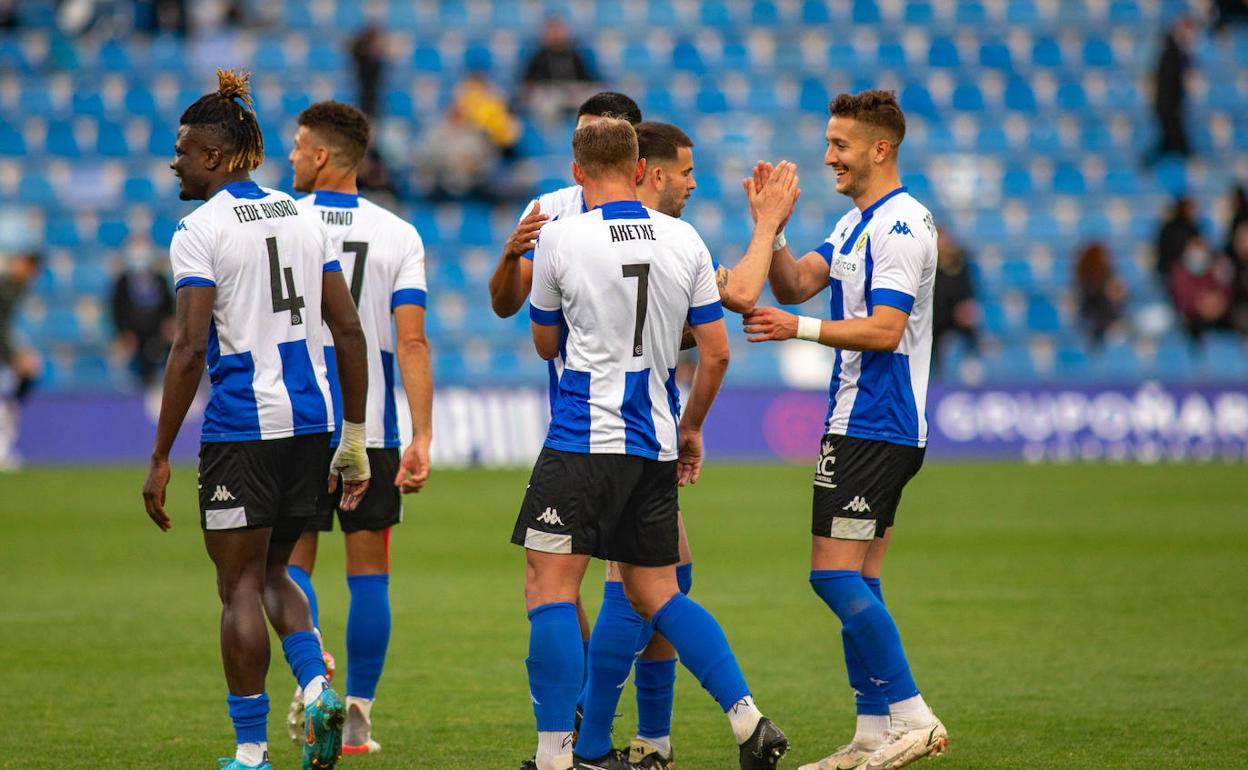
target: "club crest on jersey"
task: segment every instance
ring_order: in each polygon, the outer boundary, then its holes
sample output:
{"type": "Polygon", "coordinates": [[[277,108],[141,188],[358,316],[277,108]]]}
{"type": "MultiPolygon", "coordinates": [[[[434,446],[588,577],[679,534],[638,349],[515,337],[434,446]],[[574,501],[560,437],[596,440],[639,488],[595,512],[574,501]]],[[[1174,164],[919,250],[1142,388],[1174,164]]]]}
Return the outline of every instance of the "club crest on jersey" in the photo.
{"type": "Polygon", "coordinates": [[[899,220],[894,225],[890,231],[890,234],[898,234],[912,236],[912,233],[908,225],[899,220]]]}
{"type": "Polygon", "coordinates": [[[868,242],[868,236],[865,232],[860,235],[853,248],[853,252],[855,253],[863,251],[866,247],[868,242]]]}

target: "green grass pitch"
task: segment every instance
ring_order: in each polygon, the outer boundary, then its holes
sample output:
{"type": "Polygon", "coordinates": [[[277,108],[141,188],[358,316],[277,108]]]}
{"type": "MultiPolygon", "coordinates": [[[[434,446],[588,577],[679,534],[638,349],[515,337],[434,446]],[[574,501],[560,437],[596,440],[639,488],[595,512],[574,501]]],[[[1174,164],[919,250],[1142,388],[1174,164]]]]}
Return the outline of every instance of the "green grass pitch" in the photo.
{"type": "MultiPolygon", "coordinates": [[[[949,728],[952,747],[936,768],[1248,768],[1248,476],[1243,466],[1039,466],[930,463],[907,491],[883,584],[920,686],[949,728]]],[[[0,477],[0,665],[9,699],[0,768],[216,768],[215,757],[233,753],[217,646],[218,601],[194,510],[194,470],[176,469],[169,501],[176,527],[163,535],[145,518],[140,499],[142,468],[36,469],[0,477]]],[[[344,759],[341,768],[512,769],[532,751],[532,718],[525,681],[527,630],[522,597],[522,551],[506,543],[527,475],[521,472],[439,471],[426,492],[408,500],[406,521],[394,535],[393,638],[373,720],[384,754],[344,759]]],[[[784,769],[818,758],[849,738],[854,713],[841,658],[838,623],[808,588],[809,468],[768,465],[719,465],[682,497],[696,562],[693,595],[722,621],[761,707],[789,733],[793,747],[784,769]]],[[[680,770],[735,768],[735,750],[725,718],[687,672],[680,671],[673,738],[680,770]]],[[[324,539],[317,574],[324,633],[343,673],[346,596],[340,535],[324,539]]],[[[283,716],[292,685],[277,644],[268,684],[274,707],[269,730],[275,769],[298,767],[296,748],[286,741],[283,716]]],[[[635,705],[629,684],[616,730],[617,746],[633,734],[635,705]]],[[[583,594],[592,612],[601,600],[600,567],[592,566],[583,594]]]]}

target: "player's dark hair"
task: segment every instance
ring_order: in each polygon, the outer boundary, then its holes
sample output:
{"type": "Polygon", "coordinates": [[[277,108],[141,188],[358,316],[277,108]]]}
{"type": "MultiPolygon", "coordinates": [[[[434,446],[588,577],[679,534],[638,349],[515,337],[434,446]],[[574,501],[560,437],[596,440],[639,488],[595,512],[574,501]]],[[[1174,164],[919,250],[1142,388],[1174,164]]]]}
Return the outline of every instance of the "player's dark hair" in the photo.
{"type": "Polygon", "coordinates": [[[832,100],[829,106],[829,115],[839,117],[848,117],[884,129],[892,139],[894,147],[901,144],[905,134],[905,118],[897,100],[895,92],[873,89],[854,94],[842,93],[832,100]]]}
{"type": "Polygon", "coordinates": [[[608,117],[577,129],[574,133],[572,143],[575,163],[590,177],[597,177],[606,173],[621,172],[630,175],[638,160],[637,134],[632,125],[625,120],[608,117]]]}
{"type": "Polygon", "coordinates": [[[324,101],[313,104],[301,112],[297,119],[297,124],[316,132],[332,149],[341,153],[343,165],[354,167],[363,159],[370,140],[371,130],[367,117],[362,111],[353,106],[338,101],[324,101]]]}
{"type": "Polygon", "coordinates": [[[643,121],[641,109],[633,99],[621,93],[605,91],[595,94],[582,103],[577,114],[577,118],[587,115],[598,117],[612,117],[624,120],[635,126],[643,121]]]}
{"type": "Polygon", "coordinates": [[[232,171],[240,168],[250,171],[260,166],[264,158],[263,138],[257,121],[250,92],[250,72],[217,69],[218,88],[216,92],[204,95],[187,108],[180,118],[181,125],[201,127],[220,132],[231,154],[226,169],[232,171]]]}
{"type": "Polygon", "coordinates": [[[639,157],[651,162],[669,161],[676,160],[679,148],[691,148],[695,145],[688,135],[675,125],[654,121],[644,121],[635,126],[637,136],[639,157]]]}

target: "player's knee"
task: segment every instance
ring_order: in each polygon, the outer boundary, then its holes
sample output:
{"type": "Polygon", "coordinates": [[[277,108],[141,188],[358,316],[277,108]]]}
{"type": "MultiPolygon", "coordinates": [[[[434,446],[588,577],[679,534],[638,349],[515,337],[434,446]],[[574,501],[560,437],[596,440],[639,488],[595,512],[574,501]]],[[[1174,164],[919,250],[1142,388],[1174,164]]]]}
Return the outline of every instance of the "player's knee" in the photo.
{"type": "Polygon", "coordinates": [[[651,585],[631,585],[627,580],[624,584],[625,594],[635,612],[643,618],[649,620],[677,593],[675,586],[669,586],[665,584],[651,585]]]}

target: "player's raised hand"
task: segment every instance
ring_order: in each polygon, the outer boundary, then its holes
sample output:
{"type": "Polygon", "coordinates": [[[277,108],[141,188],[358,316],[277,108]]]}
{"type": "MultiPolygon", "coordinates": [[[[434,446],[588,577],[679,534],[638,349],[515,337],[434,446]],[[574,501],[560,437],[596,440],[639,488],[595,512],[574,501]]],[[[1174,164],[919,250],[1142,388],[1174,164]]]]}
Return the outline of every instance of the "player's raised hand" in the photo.
{"type": "Polygon", "coordinates": [[[696,483],[700,475],[703,452],[702,432],[682,425],[679,427],[677,469],[679,486],[691,485],[696,483]]]}
{"type": "Polygon", "coordinates": [[[798,324],[798,316],[773,307],[756,307],[743,317],[743,327],[749,342],[758,342],[790,339],[796,336],[798,324]]]}
{"type": "Polygon", "coordinates": [[[536,240],[542,226],[549,221],[549,217],[540,212],[540,202],[535,202],[531,211],[519,222],[504,246],[504,257],[511,259],[519,258],[536,247],[536,240]]]}
{"type": "Polygon", "coordinates": [[[742,180],[743,189],[746,195],[749,204],[751,216],[754,222],[758,221],[757,201],[758,196],[765,186],[773,170],[773,165],[760,159],[753,168],[751,177],[742,180]]]}
{"type": "Polygon", "coordinates": [[[171,527],[171,520],[164,509],[166,497],[166,490],[170,477],[170,469],[167,459],[154,459],[151,462],[149,473],[145,481],[142,494],[147,514],[162,531],[168,531],[171,527]]]}
{"type": "Polygon", "coordinates": [[[796,165],[787,161],[781,161],[769,175],[763,187],[756,195],[755,208],[757,212],[757,221],[764,221],[769,225],[776,223],[776,233],[783,229],[792,213],[796,201],[800,195],[799,182],[796,165]]]}
{"type": "Polygon", "coordinates": [[[430,475],[429,446],[428,442],[413,441],[406,449],[401,459],[398,473],[394,481],[395,485],[404,494],[419,492],[430,475]]]}

